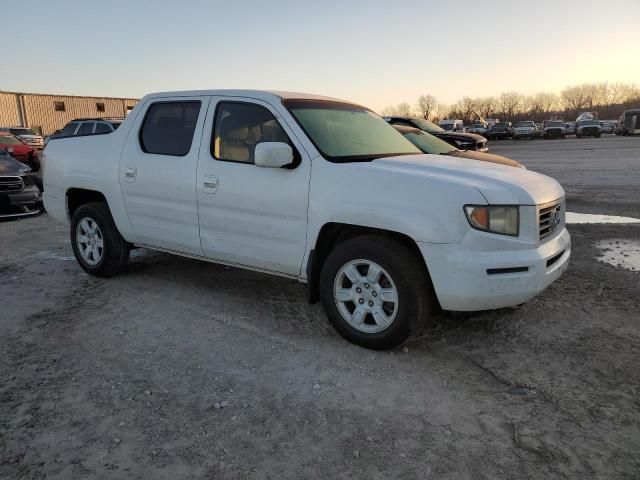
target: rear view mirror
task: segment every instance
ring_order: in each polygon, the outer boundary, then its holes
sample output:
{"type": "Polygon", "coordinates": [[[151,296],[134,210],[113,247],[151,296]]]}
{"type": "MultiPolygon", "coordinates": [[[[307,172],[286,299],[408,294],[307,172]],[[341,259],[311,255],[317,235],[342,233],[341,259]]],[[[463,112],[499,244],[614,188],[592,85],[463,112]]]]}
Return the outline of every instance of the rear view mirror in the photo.
{"type": "Polygon", "coordinates": [[[255,150],[255,165],[257,166],[271,168],[278,168],[290,165],[293,161],[293,151],[290,145],[282,142],[263,142],[256,145],[255,150]]]}

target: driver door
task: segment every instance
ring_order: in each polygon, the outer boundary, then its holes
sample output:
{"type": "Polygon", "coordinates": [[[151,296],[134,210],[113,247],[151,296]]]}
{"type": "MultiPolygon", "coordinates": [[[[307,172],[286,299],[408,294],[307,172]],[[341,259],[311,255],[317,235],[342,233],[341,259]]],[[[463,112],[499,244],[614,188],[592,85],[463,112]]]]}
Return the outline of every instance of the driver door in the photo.
{"type": "Polygon", "coordinates": [[[311,161],[276,108],[258,99],[235,97],[213,97],[209,106],[199,156],[197,176],[197,195],[201,245],[206,256],[222,261],[276,273],[299,276],[306,245],[308,198],[311,161]],[[256,167],[254,160],[255,146],[264,141],[289,143],[294,152],[294,164],[283,168],[256,167]]]}

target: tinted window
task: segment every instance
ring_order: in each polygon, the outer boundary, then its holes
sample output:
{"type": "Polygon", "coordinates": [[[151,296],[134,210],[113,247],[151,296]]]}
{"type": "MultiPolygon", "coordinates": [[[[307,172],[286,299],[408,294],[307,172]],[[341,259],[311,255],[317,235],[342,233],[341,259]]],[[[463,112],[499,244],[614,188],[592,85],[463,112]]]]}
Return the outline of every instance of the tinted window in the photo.
{"type": "Polygon", "coordinates": [[[99,112],[105,112],[105,104],[102,102],[97,102],[96,105],[96,110],[99,112]]]}
{"type": "Polygon", "coordinates": [[[285,132],[272,114],[265,108],[259,105],[243,103],[221,102],[217,108],[211,148],[212,154],[216,159],[246,163],[254,163],[255,148],[260,142],[285,142],[294,148],[285,132]]]}
{"type": "Polygon", "coordinates": [[[201,102],[197,101],[187,101],[185,102],[165,102],[152,104],[147,111],[140,133],[140,144],[143,151],[152,154],[183,156],[187,154],[191,147],[195,128],[199,114],[201,102]]]}
{"type": "Polygon", "coordinates": [[[85,122],[83,123],[82,123],[78,132],[78,135],[88,135],[92,134],[94,122],[85,122]]]}
{"type": "Polygon", "coordinates": [[[110,127],[107,124],[98,122],[96,125],[96,129],[95,132],[96,134],[109,133],[112,131],[110,127]]]}
{"type": "Polygon", "coordinates": [[[78,125],[79,124],[74,122],[67,124],[63,129],[60,136],[70,136],[74,135],[74,133],[78,125]]]}
{"type": "Polygon", "coordinates": [[[54,101],[54,110],[57,111],[65,111],[65,103],[60,101],[56,101],[55,103],[54,101]]]}

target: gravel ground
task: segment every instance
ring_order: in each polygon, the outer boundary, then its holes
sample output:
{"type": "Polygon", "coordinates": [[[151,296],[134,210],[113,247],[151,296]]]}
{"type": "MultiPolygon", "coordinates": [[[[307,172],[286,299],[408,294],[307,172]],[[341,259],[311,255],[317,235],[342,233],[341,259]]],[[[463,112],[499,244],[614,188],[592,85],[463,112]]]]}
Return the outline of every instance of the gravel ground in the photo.
{"type": "MultiPolygon", "coordinates": [[[[635,479],[640,478],[640,317],[640,273],[598,262],[597,241],[640,238],[640,225],[583,225],[571,227],[574,246],[572,262],[564,276],[541,295],[519,308],[465,315],[439,314],[432,329],[394,352],[372,352],[346,343],[331,329],[319,306],[306,305],[304,286],[296,282],[137,249],[126,273],[106,281],[86,276],[73,260],[66,227],[45,216],[0,225],[0,478],[31,479],[141,478],[172,479],[433,478],[437,479],[570,478],[635,479]]],[[[568,187],[569,208],[590,213],[596,199],[603,199],[602,213],[638,216],[640,201],[637,190],[640,139],[606,139],[492,143],[492,150],[522,160],[529,168],[554,174],[568,187]]]]}

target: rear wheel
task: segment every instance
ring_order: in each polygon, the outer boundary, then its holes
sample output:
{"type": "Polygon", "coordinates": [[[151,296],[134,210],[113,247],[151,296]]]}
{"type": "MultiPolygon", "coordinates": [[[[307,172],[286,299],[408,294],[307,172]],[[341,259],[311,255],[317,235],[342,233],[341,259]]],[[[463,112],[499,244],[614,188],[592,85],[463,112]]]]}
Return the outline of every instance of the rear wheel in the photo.
{"type": "Polygon", "coordinates": [[[325,312],[335,329],[346,339],[356,344],[373,349],[389,349],[397,346],[407,339],[427,319],[433,304],[433,295],[430,283],[420,258],[402,243],[392,238],[367,235],[348,240],[338,245],[330,254],[323,266],[320,278],[320,294],[325,312]]]}
{"type": "Polygon", "coordinates": [[[72,218],[70,232],[73,251],[78,262],[85,272],[98,277],[108,277],[117,274],[126,267],[131,246],[120,234],[114,222],[107,205],[102,202],[84,204],[76,210],[72,218]]]}

